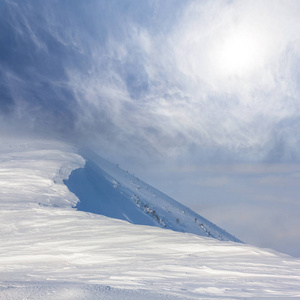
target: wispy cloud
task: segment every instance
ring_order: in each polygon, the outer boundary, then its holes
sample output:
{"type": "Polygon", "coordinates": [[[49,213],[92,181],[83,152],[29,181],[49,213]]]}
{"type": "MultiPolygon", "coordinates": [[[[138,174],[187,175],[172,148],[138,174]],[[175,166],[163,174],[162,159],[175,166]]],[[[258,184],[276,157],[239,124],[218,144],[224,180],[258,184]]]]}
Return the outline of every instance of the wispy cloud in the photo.
{"type": "Polygon", "coordinates": [[[16,122],[35,130],[59,133],[77,140],[88,141],[116,149],[122,145],[122,150],[133,155],[143,152],[149,156],[164,155],[185,157],[192,155],[200,160],[236,160],[259,161],[263,160],[286,161],[299,160],[300,137],[295,129],[300,126],[299,107],[300,4],[297,0],[281,1],[155,1],[97,1],[69,3],[50,2],[10,1],[2,2],[1,17],[1,38],[5,46],[0,50],[2,91],[1,106],[2,114],[9,114],[16,122]]]}

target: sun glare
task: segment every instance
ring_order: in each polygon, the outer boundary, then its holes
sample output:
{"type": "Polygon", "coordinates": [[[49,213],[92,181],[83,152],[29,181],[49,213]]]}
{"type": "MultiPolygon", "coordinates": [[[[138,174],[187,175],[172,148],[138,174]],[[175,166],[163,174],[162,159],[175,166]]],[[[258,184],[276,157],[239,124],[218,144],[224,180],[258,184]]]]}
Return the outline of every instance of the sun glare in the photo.
{"type": "Polygon", "coordinates": [[[214,60],[216,61],[217,65],[218,72],[220,72],[224,75],[241,76],[245,76],[251,73],[261,66],[263,62],[264,51],[264,47],[262,42],[258,36],[250,34],[245,31],[239,32],[234,32],[229,35],[220,42],[215,52],[215,56],[214,60]]]}

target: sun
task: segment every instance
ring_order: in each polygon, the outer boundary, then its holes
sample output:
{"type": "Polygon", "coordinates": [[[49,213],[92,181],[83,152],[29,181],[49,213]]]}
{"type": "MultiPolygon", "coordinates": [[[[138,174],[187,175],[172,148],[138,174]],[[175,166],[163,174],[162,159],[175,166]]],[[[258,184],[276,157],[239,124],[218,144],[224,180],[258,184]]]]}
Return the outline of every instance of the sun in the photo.
{"type": "Polygon", "coordinates": [[[248,30],[235,30],[223,37],[220,41],[216,46],[214,53],[214,59],[217,70],[221,75],[232,76],[246,76],[252,73],[260,67],[262,66],[264,60],[265,50],[265,46],[263,40],[259,34],[255,34],[248,30]]]}

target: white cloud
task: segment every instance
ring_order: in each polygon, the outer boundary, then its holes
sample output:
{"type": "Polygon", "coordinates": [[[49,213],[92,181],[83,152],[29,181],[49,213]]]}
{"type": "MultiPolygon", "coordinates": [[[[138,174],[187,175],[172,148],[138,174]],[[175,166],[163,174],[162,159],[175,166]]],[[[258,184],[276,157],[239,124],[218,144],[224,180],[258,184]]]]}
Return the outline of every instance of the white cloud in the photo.
{"type": "Polygon", "coordinates": [[[11,36],[18,38],[18,48],[23,50],[16,57],[23,57],[21,64],[8,71],[17,78],[11,82],[15,108],[19,113],[17,119],[27,119],[33,106],[35,111],[33,127],[63,132],[64,116],[68,112],[68,135],[81,139],[110,143],[112,148],[125,147],[133,157],[143,152],[151,156],[194,157],[205,160],[236,160],[259,161],[267,159],[280,160],[290,160],[299,159],[298,150],[300,137],[292,132],[299,123],[300,41],[300,5],[297,0],[279,1],[178,1],[167,3],[163,1],[128,1],[124,6],[104,1],[93,1],[87,6],[80,4],[39,3],[36,7],[30,4],[9,4],[10,10],[7,21],[11,26],[11,36]],[[18,92],[22,93],[26,109],[15,96],[18,92]],[[37,14],[42,18],[38,23],[37,14]]]}

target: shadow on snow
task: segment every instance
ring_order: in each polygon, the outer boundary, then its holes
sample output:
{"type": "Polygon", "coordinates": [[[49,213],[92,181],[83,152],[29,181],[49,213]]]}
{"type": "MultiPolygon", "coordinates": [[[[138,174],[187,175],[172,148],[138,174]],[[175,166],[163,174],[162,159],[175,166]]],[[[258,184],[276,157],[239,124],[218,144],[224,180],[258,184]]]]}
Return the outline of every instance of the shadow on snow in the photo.
{"type": "Polygon", "coordinates": [[[84,168],[80,168],[73,171],[72,172],[67,180],[64,180],[64,182],[71,192],[72,192],[78,197],[79,201],[76,206],[77,210],[103,215],[109,217],[128,221],[135,224],[155,226],[154,222],[131,201],[130,197],[121,191],[117,190],[109,180],[109,175],[103,171],[93,163],[87,162],[84,168]]]}

